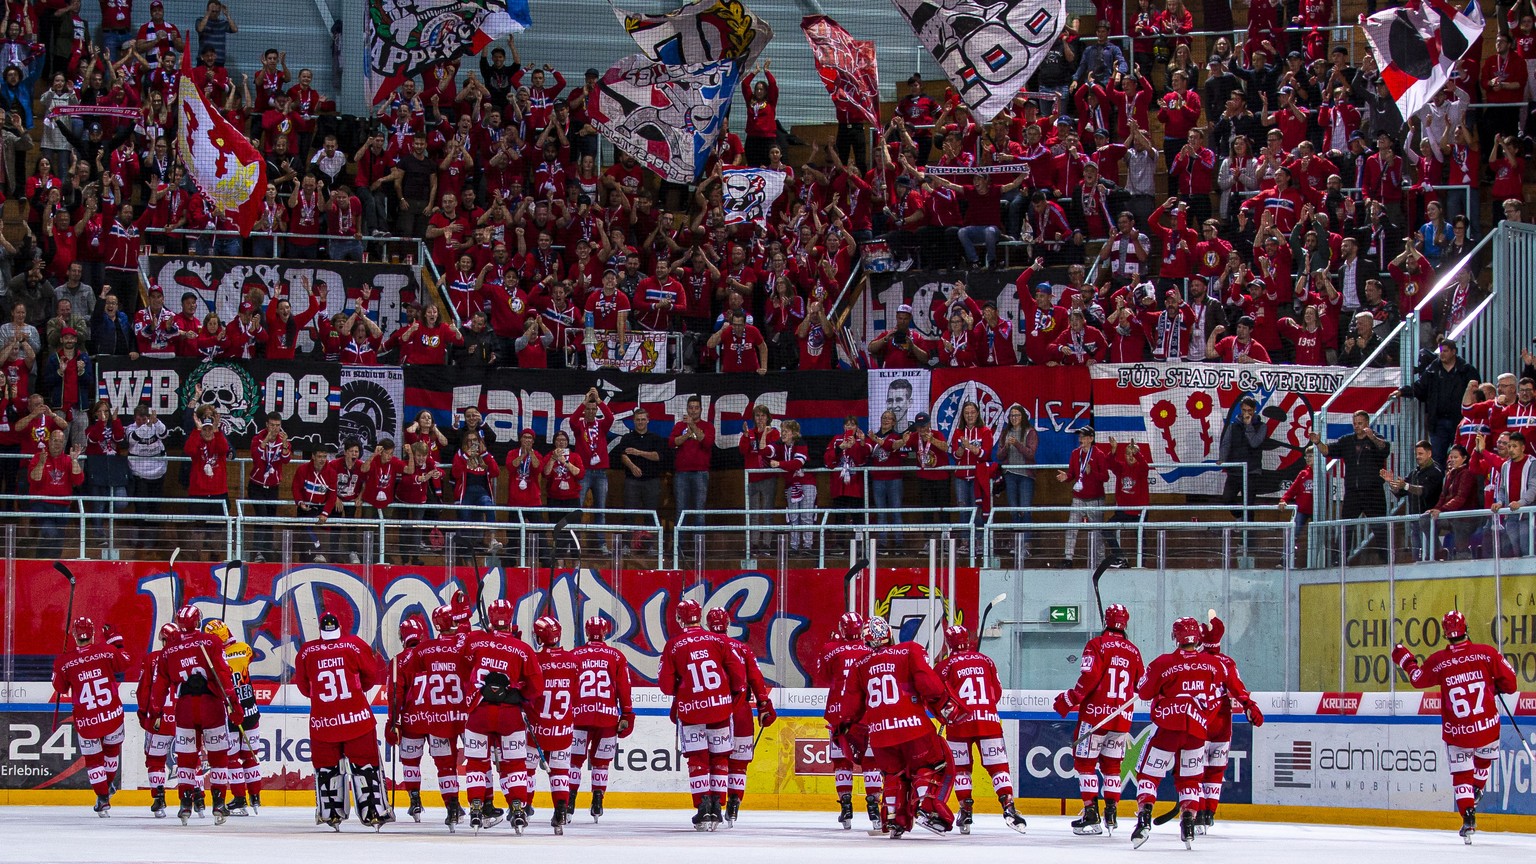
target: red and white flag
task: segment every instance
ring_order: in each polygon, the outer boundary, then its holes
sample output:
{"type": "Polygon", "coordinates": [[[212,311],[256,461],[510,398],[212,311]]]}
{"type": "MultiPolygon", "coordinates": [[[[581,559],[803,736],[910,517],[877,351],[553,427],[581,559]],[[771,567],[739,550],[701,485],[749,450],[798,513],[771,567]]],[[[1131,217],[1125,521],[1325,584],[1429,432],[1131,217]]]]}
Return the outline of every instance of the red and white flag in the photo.
{"type": "Polygon", "coordinates": [[[812,15],[803,18],[801,27],[811,47],[816,68],[835,105],[845,114],[871,124],[879,125],[879,85],[874,41],[854,40],[841,25],[828,16],[812,15]]]}
{"type": "Polygon", "coordinates": [[[268,184],[264,160],[258,151],[238,129],[215,110],[198,89],[193,79],[189,52],[185,52],[183,66],[178,85],[178,109],[180,120],[177,137],[179,156],[189,176],[220,213],[233,221],[243,236],[248,235],[260,215],[268,184]]]}
{"type": "Polygon", "coordinates": [[[1405,122],[1419,112],[1449,80],[1451,71],[1482,35],[1485,22],[1477,1],[1471,0],[1464,10],[1458,10],[1445,0],[1411,0],[1402,6],[1386,9],[1359,20],[1385,83],[1405,122]]]}

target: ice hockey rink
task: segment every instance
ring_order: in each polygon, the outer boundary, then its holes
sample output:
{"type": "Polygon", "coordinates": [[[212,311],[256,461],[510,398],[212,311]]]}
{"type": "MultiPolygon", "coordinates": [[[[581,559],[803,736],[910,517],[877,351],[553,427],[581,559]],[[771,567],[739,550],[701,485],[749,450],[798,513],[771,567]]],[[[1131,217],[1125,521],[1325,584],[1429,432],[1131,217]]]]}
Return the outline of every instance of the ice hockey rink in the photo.
{"type": "Polygon", "coordinates": [[[1480,832],[1470,848],[1452,831],[1221,821],[1187,853],[1179,839],[1176,823],[1159,827],[1139,851],[1129,843],[1130,819],[1124,818],[1114,837],[1074,837],[1065,817],[1030,816],[1028,833],[1022,836],[1004,827],[996,814],[979,814],[972,835],[939,837],[921,830],[897,840],[869,836],[857,820],[853,831],[839,830],[831,813],[745,811],[736,827],[711,833],[695,833],[683,811],[610,810],[596,826],[581,810],[563,837],[553,836],[543,809],[525,836],[518,837],[504,824],[477,834],[463,825],[452,835],[439,820],[389,825],[379,835],[352,821],[338,834],[313,824],[313,810],[269,807],[258,816],[232,819],[215,827],[210,816],[182,827],[174,817],[156,821],[141,807],[115,807],[111,819],[101,819],[84,807],[0,807],[0,862],[248,862],[255,860],[336,864],[455,862],[471,854],[533,855],[538,864],[584,864],[593,860],[664,861],[673,864],[814,864],[868,860],[930,864],[936,860],[1081,864],[1085,855],[1139,858],[1198,855],[1255,864],[1304,862],[1311,864],[1432,861],[1502,862],[1529,861],[1536,852],[1536,835],[1480,832]]]}

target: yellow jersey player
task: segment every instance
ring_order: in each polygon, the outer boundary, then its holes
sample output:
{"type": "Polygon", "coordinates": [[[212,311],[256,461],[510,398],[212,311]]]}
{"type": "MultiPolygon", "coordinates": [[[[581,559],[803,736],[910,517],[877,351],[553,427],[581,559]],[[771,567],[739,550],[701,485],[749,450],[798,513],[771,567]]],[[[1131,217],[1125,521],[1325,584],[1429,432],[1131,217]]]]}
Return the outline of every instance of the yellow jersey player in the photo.
{"type": "Polygon", "coordinates": [[[262,778],[259,762],[259,727],[260,715],[250,674],[250,666],[255,657],[251,645],[235,639],[223,620],[211,619],[204,623],[203,630],[223,643],[227,663],[232,671],[236,695],[244,714],[240,720],[231,719],[231,742],[228,775],[228,786],[231,793],[229,810],[231,816],[246,816],[259,811],[262,778]]]}

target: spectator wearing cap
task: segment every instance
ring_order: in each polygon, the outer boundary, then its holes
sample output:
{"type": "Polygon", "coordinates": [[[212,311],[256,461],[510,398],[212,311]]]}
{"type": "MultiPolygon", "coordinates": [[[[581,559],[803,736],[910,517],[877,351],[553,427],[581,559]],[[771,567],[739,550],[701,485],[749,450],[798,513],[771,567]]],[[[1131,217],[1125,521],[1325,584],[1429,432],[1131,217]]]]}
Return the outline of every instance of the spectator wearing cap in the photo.
{"type": "Polygon", "coordinates": [[[1480,378],[1477,369],[1458,356],[1456,343],[1450,339],[1441,339],[1438,346],[1438,358],[1420,367],[1416,381],[1398,390],[1396,395],[1400,397],[1412,396],[1422,404],[1436,461],[1443,462],[1444,455],[1453,441],[1457,427],[1461,419],[1461,403],[1469,382],[1480,378]]]}
{"type": "Polygon", "coordinates": [[[167,359],[174,356],[172,341],[179,333],[175,323],[175,317],[164,305],[163,290],[157,285],[151,285],[148,294],[148,306],[139,310],[134,319],[133,331],[137,342],[137,350],[140,355],[158,359],[167,359]]]}
{"type": "Polygon", "coordinates": [[[914,417],[911,425],[905,432],[902,448],[912,453],[916,469],[914,477],[917,489],[918,505],[926,513],[925,522],[941,523],[947,520],[939,511],[950,504],[950,473],[946,468],[950,461],[948,442],[932,429],[930,414],[921,411],[914,417]]]}
{"type": "MultiPolygon", "coordinates": [[[[1218,325],[1213,328],[1206,342],[1206,359],[1229,363],[1271,363],[1270,355],[1263,345],[1253,338],[1255,322],[1251,316],[1243,315],[1236,322],[1234,335],[1223,336],[1227,331],[1225,325],[1218,325]]],[[[1253,280],[1257,284],[1262,285],[1262,280],[1253,280]]]]}
{"type": "Polygon", "coordinates": [[[1225,114],[1229,101],[1234,94],[1242,97],[1242,81],[1227,69],[1227,58],[1219,54],[1211,54],[1206,62],[1207,76],[1202,88],[1202,97],[1207,125],[1215,126],[1225,114]]]}
{"type": "Polygon", "coordinates": [[[1146,235],[1136,229],[1133,214],[1129,211],[1122,211],[1117,218],[1115,231],[1101,249],[1098,257],[1100,261],[1106,262],[1111,276],[1117,285],[1131,284],[1139,281],[1145,270],[1150,254],[1150,245],[1146,235]]]}
{"type": "Polygon", "coordinates": [[[33,455],[28,464],[29,494],[34,499],[27,507],[44,513],[57,514],[36,519],[39,538],[35,554],[40,558],[62,556],[65,526],[63,514],[68,511],[74,488],[85,482],[80,447],[65,449],[66,433],[62,430],[53,430],[48,436],[45,449],[33,455]]]}
{"type": "MultiPolygon", "coordinates": [[[[1096,446],[1096,433],[1092,427],[1085,427],[1077,431],[1079,446],[1071,452],[1067,469],[1056,473],[1057,482],[1071,484],[1071,510],[1068,524],[1097,524],[1104,519],[1105,485],[1110,478],[1108,461],[1104,452],[1096,446]]],[[[1073,568],[1078,529],[1070,528],[1065,533],[1062,566],[1068,569],[1073,568]]],[[[1102,558],[1104,551],[1104,538],[1099,530],[1090,530],[1091,557],[1102,558]]]]}
{"type": "Polygon", "coordinates": [[[903,303],[897,309],[896,326],[872,340],[869,345],[869,352],[878,359],[882,368],[892,369],[911,368],[921,368],[927,365],[931,348],[928,339],[913,327],[912,310],[911,305],[903,303]]]}
{"type": "Polygon", "coordinates": [[[258,346],[265,341],[265,329],[255,303],[246,299],[239,304],[236,317],[225,326],[222,348],[225,355],[233,358],[249,360],[256,358],[258,346]]]}

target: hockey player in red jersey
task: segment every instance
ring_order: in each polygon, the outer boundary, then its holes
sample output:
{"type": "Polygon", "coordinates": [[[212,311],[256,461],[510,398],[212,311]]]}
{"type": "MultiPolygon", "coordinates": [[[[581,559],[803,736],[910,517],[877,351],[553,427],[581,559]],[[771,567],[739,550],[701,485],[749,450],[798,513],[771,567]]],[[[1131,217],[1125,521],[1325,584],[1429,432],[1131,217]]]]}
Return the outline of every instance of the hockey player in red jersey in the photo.
{"type": "Polygon", "coordinates": [[[1131,697],[1144,671],[1142,655],[1126,636],[1130,613],[1123,604],[1113,604],[1104,610],[1104,631],[1086,643],[1081,658],[1079,679],[1071,690],[1058,694],[1053,706],[1063,718],[1076,708],[1078,716],[1074,761],[1083,807],[1080,817],[1072,822],[1073,832],[1079,835],[1097,835],[1106,830],[1112,833],[1117,826],[1117,808],[1122,792],[1122,761],[1126,753],[1131,725],[1131,711],[1118,711],[1131,697]],[[1113,718],[1090,735],[1089,730],[1112,714],[1113,718]],[[1099,797],[1106,803],[1102,823],[1098,808],[1099,797]]]}
{"type": "Polygon", "coordinates": [[[339,763],[344,756],[349,766],[359,818],[364,825],[378,829],[394,819],[386,803],[383,783],[379,771],[380,754],[376,737],[376,725],[367,692],[380,682],[380,657],[357,635],[343,635],[337,615],[327,612],[321,616],[320,639],[303,644],[294,659],[294,685],[310,702],[311,761],[316,771],[316,824],[324,823],[339,831],[339,825],[346,817],[346,780],[339,763]]]}
{"type": "Polygon", "coordinates": [[[584,630],[587,642],[572,652],[578,671],[578,680],[573,710],[572,764],[569,783],[572,809],[581,783],[581,769],[590,757],[592,797],[589,812],[595,823],[603,814],[603,800],[608,784],[609,768],[617,752],[617,739],[632,734],[635,718],[632,707],[629,666],[622,653],[605,642],[611,632],[611,622],[602,616],[592,616],[584,623],[584,630]]]}
{"type": "Polygon", "coordinates": [[[703,611],[697,600],[685,599],[675,604],[674,619],[681,629],[664,645],[657,682],[663,693],[673,698],[672,716],[681,726],[682,751],[688,762],[690,790],[697,811],[692,820],[696,830],[713,830],[722,822],[722,804],[728,790],[729,759],[732,752],[731,728],[734,703],[746,697],[747,682],[744,666],[728,641],[700,627],[703,611]]]}
{"type": "Polygon", "coordinates": [[[1137,768],[1138,817],[1132,836],[1133,847],[1138,848],[1148,839],[1152,825],[1152,812],[1160,781],[1176,766],[1176,785],[1181,811],[1180,832],[1187,849],[1191,848],[1195,833],[1195,814],[1200,802],[1206,747],[1210,721],[1218,699],[1224,698],[1225,668],[1212,656],[1202,652],[1200,623],[1193,617],[1182,617],[1173,622],[1172,633],[1177,649],[1153,659],[1138,684],[1136,697],[1151,703],[1152,735],[1142,752],[1137,768]]]}
{"type": "Polygon", "coordinates": [[[1468,845],[1475,831],[1475,807],[1489,778],[1490,765],[1498,758],[1500,747],[1500,721],[1497,703],[1498,695],[1517,692],[1517,677],[1511,665],[1493,646],[1469,641],[1466,618],[1454,609],[1443,616],[1441,628],[1449,644],[1420,663],[1409,649],[1400,643],[1394,646],[1392,658],[1415,688],[1440,687],[1442,718],[1442,738],[1446,745],[1448,766],[1452,776],[1454,805],[1464,820],[1460,833],[1468,845]]]}
{"type": "Polygon", "coordinates": [[[102,643],[95,643],[96,625],[88,617],[77,617],[69,629],[76,646],[57,657],[51,682],[58,700],[69,699],[72,705],[72,720],[87,770],[87,779],[97,797],[93,810],[103,819],[109,816],[111,791],[118,768],[125,734],[122,703],[119,696],[117,677],[128,670],[131,660],[123,648],[123,638],[108,624],[102,624],[102,643]]]}
{"type": "Polygon", "coordinates": [[[935,670],[960,708],[958,717],[946,726],[945,735],[955,767],[955,790],[961,806],[955,822],[962,834],[969,834],[972,821],[971,754],[973,747],[990,776],[1007,826],[1023,834],[1027,821],[1016,812],[1008,758],[997,708],[1003,690],[993,661],[975,649],[971,634],[962,625],[952,624],[945,628],[944,637],[948,653],[935,670]]]}
{"type": "MultiPolygon", "coordinates": [[[[853,817],[852,798],[854,767],[861,768],[864,780],[866,811],[874,828],[881,828],[881,798],[882,774],[873,764],[873,756],[868,747],[868,727],[861,723],[852,725],[844,736],[831,735],[829,751],[840,808],[839,822],[845,830],[851,829],[853,817]]],[[[845,612],[838,620],[832,639],[825,643],[816,669],[815,684],[828,690],[824,714],[830,732],[834,728],[831,718],[837,709],[832,696],[841,691],[842,684],[852,666],[871,652],[862,639],[863,618],[857,612],[845,612]]]]}
{"type": "MultiPolygon", "coordinates": [[[[229,815],[222,791],[228,784],[229,718],[243,716],[222,646],[212,637],[200,631],[201,613],[188,604],[177,611],[176,622],[180,632],[175,642],[161,651],[152,694],[152,707],[166,704],[174,689],[175,751],[177,755],[177,780],[180,802],[178,816],[185,825],[202,793],[197,791],[198,739],[200,733],[211,771],[215,824],[223,824],[229,815]]],[[[158,729],[166,728],[163,716],[151,722],[158,729]]]]}
{"type": "Polygon", "coordinates": [[[777,716],[770,697],[770,690],[760,669],[754,651],[743,641],[732,639],[727,634],[733,619],[727,609],[716,607],[707,611],[706,620],[708,630],[726,640],[743,666],[748,687],[732,709],[732,749],[728,762],[728,795],[724,818],[727,825],[734,826],[745,793],[748,768],[754,756],[756,727],[753,720],[753,708],[757,713],[757,722],[763,728],[771,727],[777,716]]]}
{"type": "Polygon", "coordinates": [[[953,783],[953,769],[948,748],[932,727],[929,711],[946,723],[956,720],[960,711],[920,647],[913,643],[894,644],[889,623],[884,618],[872,618],[864,623],[864,636],[871,653],[852,667],[836,700],[838,709],[833,718],[837,734],[846,734],[853,723],[866,723],[874,759],[884,776],[885,826],[897,838],[918,823],[937,834],[951,831],[955,819],[946,802],[953,783]]]}
{"type": "Polygon", "coordinates": [[[424,691],[428,682],[408,679],[405,672],[427,632],[426,624],[420,618],[412,617],[401,620],[398,631],[402,649],[391,661],[386,689],[388,716],[386,727],[386,741],[397,748],[403,778],[399,787],[407,792],[409,800],[408,814],[419,824],[423,810],[420,796],[421,778],[421,764],[429,734],[424,702],[412,701],[412,692],[419,687],[424,691]]]}
{"type": "Polygon", "coordinates": [[[543,693],[543,678],[532,648],[514,634],[514,607],[508,600],[495,600],[486,608],[490,631],[468,640],[467,657],[468,679],[471,683],[468,717],[464,732],[465,784],[470,802],[470,823],[474,828],[491,827],[499,821],[501,813],[494,806],[490,775],[492,748],[500,754],[496,767],[508,805],[508,821],[519,835],[527,825],[527,806],[531,799],[531,779],[527,768],[528,736],[525,711],[531,712],[543,693]]]}
{"type": "Polygon", "coordinates": [[[1221,663],[1225,672],[1225,697],[1219,700],[1209,728],[1200,806],[1196,816],[1197,833],[1203,834],[1214,822],[1214,815],[1218,806],[1231,746],[1233,713],[1237,710],[1244,711],[1253,727],[1262,726],[1265,718],[1242,681],[1234,660],[1220,651],[1225,624],[1213,614],[1208,625],[1202,627],[1203,650],[1221,663]]]}
{"type": "Polygon", "coordinates": [[[537,662],[543,678],[543,694],[533,703],[530,718],[538,751],[527,754],[529,780],[525,802],[531,802],[537,769],[542,760],[548,774],[553,810],[551,824],[556,834],[561,834],[570,817],[570,791],[569,778],[573,732],[572,709],[575,699],[578,664],[571,652],[561,646],[562,629],[557,619],[543,615],[534,622],[533,630],[537,648],[537,662]]]}
{"type": "Polygon", "coordinates": [[[162,648],[147,655],[140,670],[136,692],[138,721],[145,734],[145,766],[152,795],[151,812],[157,818],[165,818],[165,786],[167,761],[175,740],[174,731],[175,723],[173,693],[158,705],[154,703],[159,662],[164,649],[174,643],[180,631],[174,623],[165,623],[160,629],[158,636],[162,648]],[[154,724],[157,717],[161,721],[158,729],[154,724]]]}
{"type": "Polygon", "coordinates": [[[458,617],[453,606],[440,606],[430,614],[438,637],[418,644],[402,673],[403,680],[409,683],[409,691],[402,708],[404,714],[416,716],[428,735],[428,749],[437,771],[439,789],[445,804],[445,823],[451,828],[464,818],[464,810],[459,799],[460,787],[458,772],[459,746],[467,718],[467,696],[471,685],[465,649],[465,637],[459,633],[458,617]]]}

